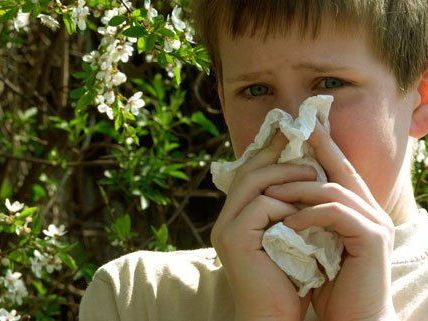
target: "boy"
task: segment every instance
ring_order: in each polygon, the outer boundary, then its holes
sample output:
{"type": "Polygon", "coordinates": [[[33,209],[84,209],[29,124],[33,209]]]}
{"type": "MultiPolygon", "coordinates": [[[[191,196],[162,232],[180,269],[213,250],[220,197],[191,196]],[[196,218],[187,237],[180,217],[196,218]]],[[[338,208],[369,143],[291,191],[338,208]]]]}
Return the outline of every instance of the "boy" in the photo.
{"type": "Polygon", "coordinates": [[[428,5],[426,1],[410,0],[363,1],[359,0],[303,0],[287,1],[261,0],[241,1],[219,0],[194,0],[193,11],[197,33],[210,52],[218,82],[218,91],[236,157],[240,157],[248,144],[252,142],[267,112],[279,106],[296,118],[300,103],[311,95],[328,94],[335,97],[330,114],[330,136],[318,125],[309,140],[328,177],[328,184],[315,183],[315,172],[309,168],[275,163],[286,142],[282,135],[276,135],[268,146],[240,168],[231,186],[225,204],[210,234],[213,248],[165,253],[142,251],[130,254],[106,264],[98,270],[82,301],[79,320],[176,320],[295,321],[299,320],[420,321],[428,318],[428,216],[415,202],[411,181],[412,145],[428,132],[428,5]],[[283,221],[289,227],[301,230],[313,225],[333,228],[342,238],[345,248],[338,277],[300,298],[288,278],[269,258],[261,246],[262,235],[269,223],[283,221]],[[297,202],[309,205],[299,212],[297,202]]]}

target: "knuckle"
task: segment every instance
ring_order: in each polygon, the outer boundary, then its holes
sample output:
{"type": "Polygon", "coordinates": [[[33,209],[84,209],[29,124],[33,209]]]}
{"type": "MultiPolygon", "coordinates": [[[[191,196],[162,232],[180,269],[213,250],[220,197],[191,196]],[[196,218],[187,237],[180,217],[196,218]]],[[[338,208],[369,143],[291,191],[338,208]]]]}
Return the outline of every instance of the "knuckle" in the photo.
{"type": "Polygon", "coordinates": [[[259,195],[254,199],[253,204],[256,208],[260,208],[265,207],[270,198],[267,196],[262,194],[260,195],[259,195]]]}
{"type": "Polygon", "coordinates": [[[229,244],[234,244],[235,242],[236,234],[232,228],[229,227],[222,230],[221,233],[218,233],[216,239],[215,238],[217,246],[224,248],[226,248],[231,245],[229,244]]]}
{"type": "Polygon", "coordinates": [[[242,186],[246,186],[255,180],[256,174],[255,175],[254,171],[248,172],[244,172],[246,171],[238,173],[235,177],[235,184],[238,184],[242,186]]]}
{"type": "Polygon", "coordinates": [[[330,195],[331,196],[343,195],[343,189],[341,185],[337,183],[333,182],[330,182],[325,184],[325,187],[330,195]]]}
{"type": "Polygon", "coordinates": [[[343,161],[342,165],[343,167],[343,171],[347,174],[351,176],[359,176],[355,169],[348,159],[345,158],[343,161]]]}
{"type": "Polygon", "coordinates": [[[393,241],[394,235],[390,233],[389,228],[383,227],[385,226],[380,226],[380,228],[378,228],[374,229],[371,235],[372,237],[372,241],[384,246],[388,246],[388,248],[393,241]]]}
{"type": "Polygon", "coordinates": [[[329,204],[329,207],[331,211],[336,212],[340,212],[344,210],[344,205],[342,203],[338,202],[333,202],[329,204]]]}

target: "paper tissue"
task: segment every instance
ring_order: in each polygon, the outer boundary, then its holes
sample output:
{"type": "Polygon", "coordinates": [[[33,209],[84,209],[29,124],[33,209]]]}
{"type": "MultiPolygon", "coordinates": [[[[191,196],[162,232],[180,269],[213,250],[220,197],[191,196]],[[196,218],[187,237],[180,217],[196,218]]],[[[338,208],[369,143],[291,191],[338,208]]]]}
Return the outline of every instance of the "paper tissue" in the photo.
{"type": "MultiPolygon", "coordinates": [[[[284,110],[276,108],[268,112],[254,142],[249,145],[243,154],[238,160],[231,162],[212,162],[211,167],[212,179],[217,188],[227,193],[236,171],[239,167],[256,154],[258,150],[269,144],[276,131],[280,130],[287,138],[289,142],[281,153],[277,163],[286,163],[312,166],[317,171],[317,181],[327,182],[326,174],[321,166],[314,157],[313,149],[307,141],[314,129],[317,118],[329,134],[330,130],[328,117],[333,100],[333,96],[327,95],[318,95],[306,99],[299,107],[299,115],[295,120],[284,110]]],[[[322,266],[329,280],[333,280],[340,269],[341,254],[343,250],[343,244],[336,232],[330,231],[314,226],[299,232],[285,226],[282,222],[278,222],[265,231],[262,241],[263,248],[270,257],[289,277],[298,289],[299,296],[304,297],[311,288],[317,288],[325,282],[325,276],[319,268],[317,262],[322,266]]]]}

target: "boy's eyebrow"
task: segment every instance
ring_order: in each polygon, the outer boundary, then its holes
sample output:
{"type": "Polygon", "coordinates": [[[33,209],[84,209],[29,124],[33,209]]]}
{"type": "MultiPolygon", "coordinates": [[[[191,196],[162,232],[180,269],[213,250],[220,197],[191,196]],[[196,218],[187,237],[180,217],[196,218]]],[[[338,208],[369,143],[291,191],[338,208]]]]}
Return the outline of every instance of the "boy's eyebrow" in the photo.
{"type": "MultiPolygon", "coordinates": [[[[331,72],[338,71],[352,71],[353,69],[348,66],[342,66],[334,64],[324,64],[304,63],[300,63],[292,66],[293,70],[304,69],[321,73],[331,72]]],[[[258,78],[264,75],[271,75],[273,74],[271,70],[256,72],[252,72],[239,75],[235,78],[227,78],[226,81],[228,83],[243,81],[250,81],[258,78]]]]}

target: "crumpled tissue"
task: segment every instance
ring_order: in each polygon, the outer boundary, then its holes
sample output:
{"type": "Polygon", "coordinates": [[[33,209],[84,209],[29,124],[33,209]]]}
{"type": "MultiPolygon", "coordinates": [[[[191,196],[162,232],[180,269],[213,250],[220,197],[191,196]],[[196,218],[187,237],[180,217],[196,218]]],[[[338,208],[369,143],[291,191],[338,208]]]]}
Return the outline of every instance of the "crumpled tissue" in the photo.
{"type": "MultiPolygon", "coordinates": [[[[334,97],[329,95],[317,95],[306,99],[299,107],[299,116],[295,119],[282,109],[276,108],[268,112],[262,125],[253,143],[249,144],[242,156],[238,160],[231,162],[211,162],[211,169],[212,179],[216,187],[227,194],[230,185],[238,168],[257,153],[257,151],[267,146],[278,129],[287,137],[288,141],[277,162],[311,166],[317,171],[317,181],[327,182],[325,171],[315,158],[313,149],[307,141],[315,127],[317,117],[324,128],[330,134],[330,129],[328,116],[334,97]]],[[[340,269],[341,256],[344,246],[339,236],[336,232],[316,226],[297,232],[286,226],[281,221],[268,228],[264,233],[262,240],[262,246],[271,259],[285,272],[298,289],[298,295],[303,298],[311,288],[318,288],[327,280],[318,265],[323,268],[329,280],[333,280],[340,269]]]]}

